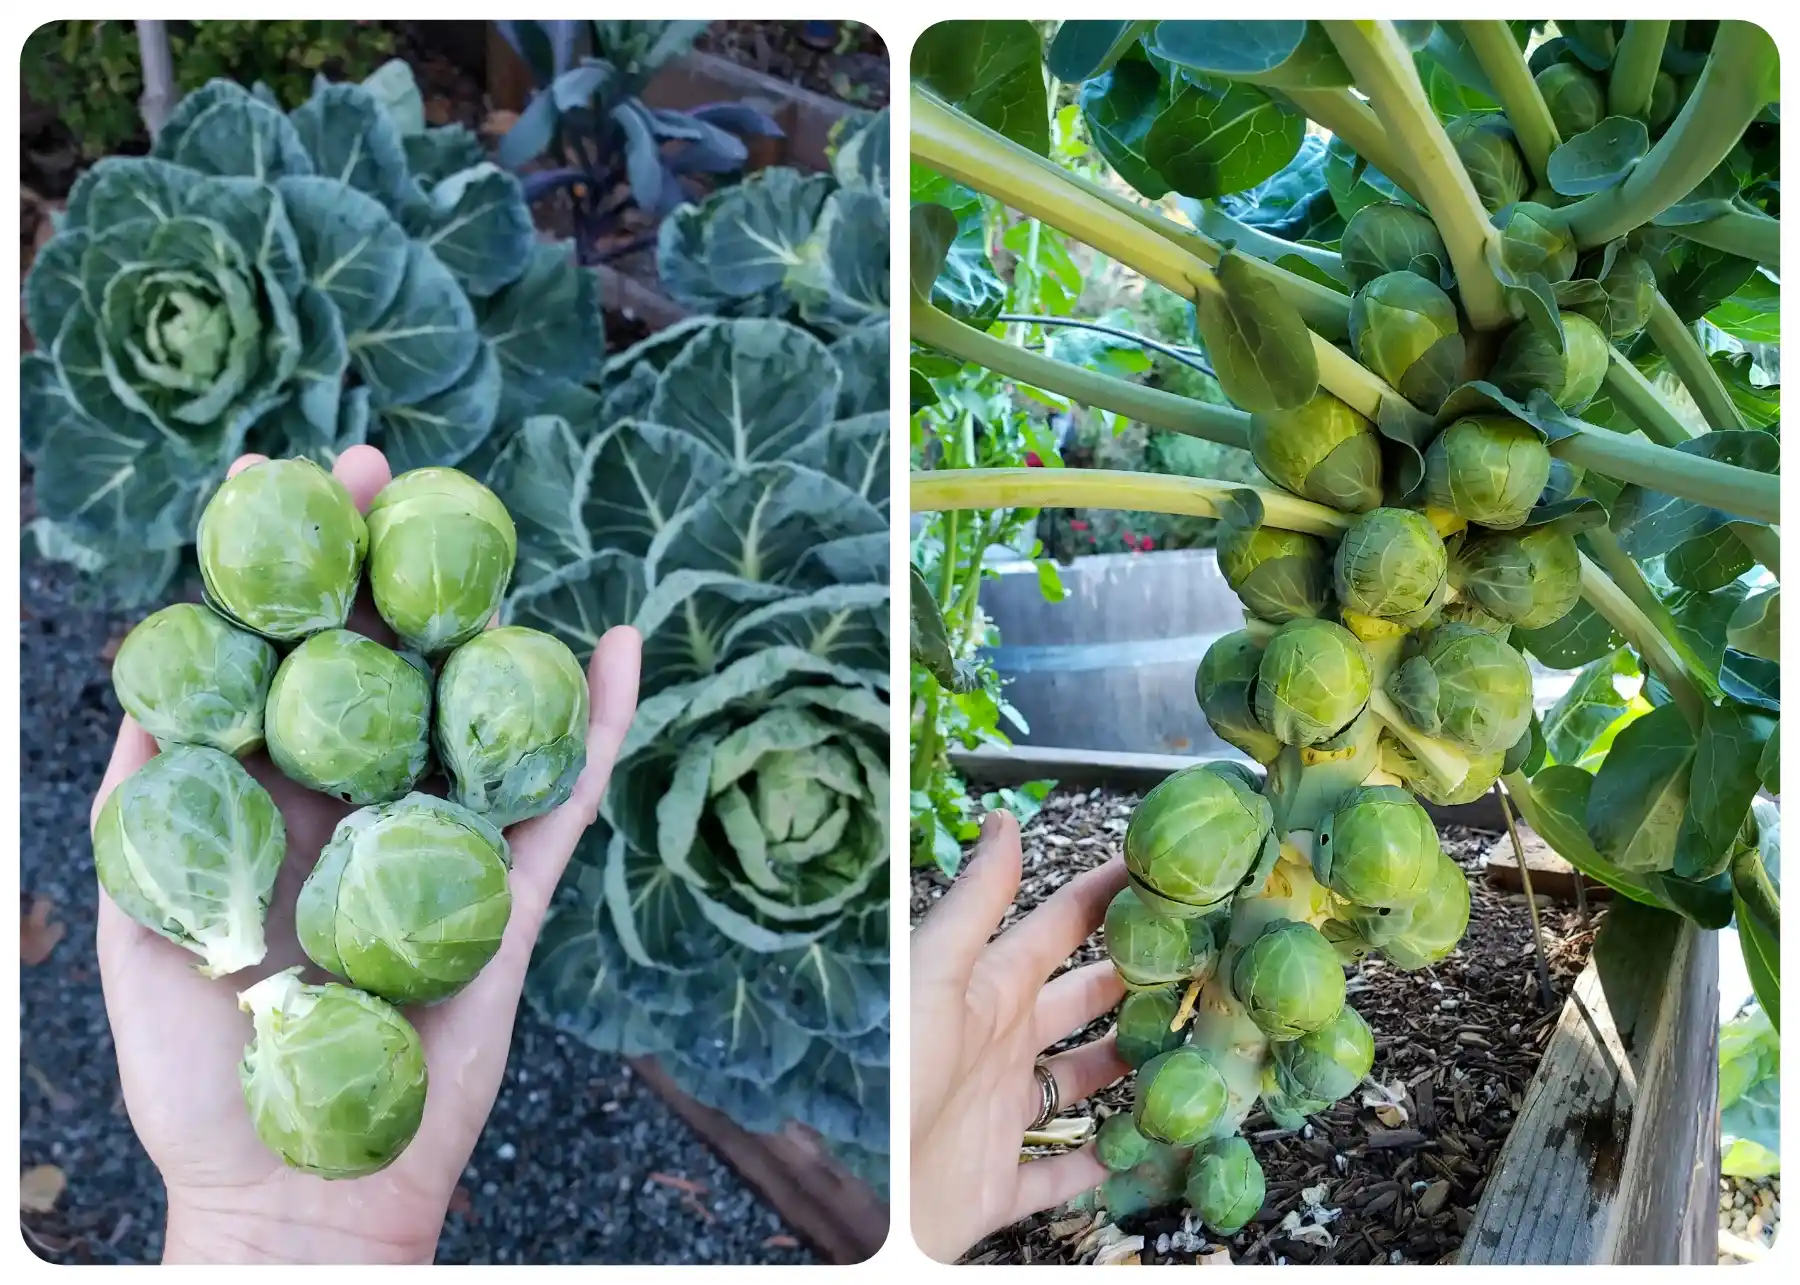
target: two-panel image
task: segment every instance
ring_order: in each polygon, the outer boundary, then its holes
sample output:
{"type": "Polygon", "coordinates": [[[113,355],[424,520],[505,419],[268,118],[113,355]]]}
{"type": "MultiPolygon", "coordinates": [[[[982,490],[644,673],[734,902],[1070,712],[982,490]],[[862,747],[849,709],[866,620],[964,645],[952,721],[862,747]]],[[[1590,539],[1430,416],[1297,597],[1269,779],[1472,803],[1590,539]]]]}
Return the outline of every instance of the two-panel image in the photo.
{"type": "Polygon", "coordinates": [[[1763,26],[1737,20],[955,20],[53,20],[21,33],[20,1261],[796,1265],[1746,1264],[1780,1259],[1779,52],[1763,26]]]}

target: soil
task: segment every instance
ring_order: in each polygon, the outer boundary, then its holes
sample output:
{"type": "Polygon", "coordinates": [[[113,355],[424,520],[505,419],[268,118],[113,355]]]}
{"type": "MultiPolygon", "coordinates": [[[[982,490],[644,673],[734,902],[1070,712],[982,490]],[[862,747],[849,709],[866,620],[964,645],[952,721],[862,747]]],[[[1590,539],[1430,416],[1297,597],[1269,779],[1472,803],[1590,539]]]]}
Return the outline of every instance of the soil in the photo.
{"type": "MultiPolygon", "coordinates": [[[[1444,827],[1442,845],[1469,877],[1472,910],[1468,932],[1459,948],[1438,965],[1408,974],[1374,958],[1350,970],[1348,993],[1377,1036],[1375,1065],[1361,1089],[1295,1131],[1278,1129],[1258,1107],[1242,1127],[1264,1169],[1268,1196],[1255,1219],[1236,1235],[1219,1241],[1181,1205],[1125,1219],[1116,1227],[1076,1202],[1003,1229],[971,1249],[965,1263],[1060,1264],[1102,1260],[1150,1263],[1437,1263],[1453,1260],[1574,979],[1585,964],[1603,911],[1584,925],[1576,909],[1538,897],[1554,1001],[1541,1002],[1529,910],[1524,896],[1493,887],[1483,871],[1483,854],[1503,836],[1464,827],[1444,827]]],[[[1119,853],[1136,794],[1110,790],[1071,793],[1058,790],[1023,830],[1024,871],[1019,894],[1001,929],[1027,913],[1075,875],[1119,853]]],[[[1065,1117],[1103,1118],[1130,1105],[1129,1078],[1064,1109],[1065,1117]]],[[[948,883],[931,867],[913,873],[911,912],[915,925],[948,883]]],[[[1102,1037],[1112,1024],[1107,1016],[1054,1047],[1061,1049],[1102,1037]]],[[[1106,957],[1098,932],[1070,960],[1069,967],[1106,957]]]]}
{"type": "Polygon", "coordinates": [[[725,20],[713,23],[697,42],[696,47],[787,82],[873,111],[886,107],[889,97],[889,56],[884,40],[873,28],[861,23],[835,23],[725,20]],[[808,28],[835,28],[836,43],[827,48],[818,48],[808,28]]]}

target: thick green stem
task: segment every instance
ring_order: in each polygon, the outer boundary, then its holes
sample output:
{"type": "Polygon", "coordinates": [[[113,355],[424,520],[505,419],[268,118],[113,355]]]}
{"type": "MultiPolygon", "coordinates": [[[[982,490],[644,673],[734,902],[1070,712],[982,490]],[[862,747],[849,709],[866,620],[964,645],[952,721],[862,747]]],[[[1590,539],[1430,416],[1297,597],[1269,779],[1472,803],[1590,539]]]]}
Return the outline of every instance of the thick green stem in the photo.
{"type": "Polygon", "coordinates": [[[1509,304],[1488,260],[1488,245],[1497,235],[1458,156],[1423,89],[1409,50],[1390,22],[1329,20],[1322,24],[1399,151],[1408,156],[1412,176],[1450,254],[1457,279],[1461,303],[1472,324],[1480,330],[1498,329],[1512,320],[1509,304]]]}
{"type": "Polygon", "coordinates": [[[1668,20],[1627,20],[1607,80],[1608,114],[1647,119],[1670,24],[1668,20]]]}
{"type": "Polygon", "coordinates": [[[1708,62],[1686,104],[1666,133],[1621,183],[1562,209],[1567,225],[1582,248],[1597,247],[1637,229],[1685,197],[1724,160],[1750,123],[1777,94],[1778,55],[1771,39],[1756,24],[1739,21],[1721,22],[1708,62]]]}
{"type": "MultiPolygon", "coordinates": [[[[1660,678],[1692,727],[1700,728],[1708,698],[1696,684],[1698,680],[1716,687],[1702,670],[1692,675],[1675,646],[1645,611],[1648,606],[1667,619],[1667,613],[1648,586],[1635,563],[1613,544],[1611,548],[1602,547],[1604,542],[1590,540],[1590,546],[1611,565],[1605,571],[1585,554],[1581,555],[1581,584],[1583,597],[1637,651],[1651,671],[1660,678]]],[[[1600,529],[1587,535],[1603,534],[1610,541],[1611,533],[1600,529]]],[[[1673,621],[1669,618],[1668,627],[1673,634],[1673,621]]]]}
{"type": "Polygon", "coordinates": [[[1072,365],[1014,345],[962,323],[914,295],[911,307],[911,330],[914,341],[969,362],[973,362],[1019,382],[1066,396],[1080,403],[1109,410],[1154,427],[1241,448],[1248,447],[1251,416],[1235,407],[1202,402],[1072,365]]]}
{"type": "Polygon", "coordinates": [[[1672,448],[1696,436],[1659,394],[1654,386],[1617,347],[1609,349],[1609,363],[1604,382],[1607,392],[1649,439],[1662,446],[1672,448]]]}
{"type": "Polygon", "coordinates": [[[1669,229],[1690,241],[1740,257],[1752,260],[1778,273],[1780,266],[1780,221],[1760,211],[1745,209],[1734,209],[1704,221],[1679,225],[1669,229]]]}
{"type": "Polygon", "coordinates": [[[1443,791],[1452,791],[1465,780],[1470,768],[1468,757],[1459,747],[1439,738],[1426,735],[1411,725],[1384,688],[1378,687],[1370,693],[1369,708],[1388,731],[1407,747],[1414,759],[1431,773],[1443,791]]]}
{"type": "Polygon", "coordinates": [[[1459,27],[1497,96],[1525,159],[1539,186],[1548,186],[1547,162],[1551,153],[1563,141],[1508,24],[1501,20],[1464,20],[1459,27]]]}
{"type": "Polygon", "coordinates": [[[1307,117],[1341,139],[1359,156],[1422,206],[1425,202],[1411,173],[1411,163],[1400,151],[1379,118],[1369,105],[1346,88],[1310,88],[1285,87],[1272,91],[1285,97],[1307,117]]]}
{"type": "Polygon", "coordinates": [[[1660,292],[1655,292],[1647,326],[1650,337],[1694,400],[1701,414],[1712,430],[1744,429],[1746,425],[1730,395],[1692,330],[1685,324],[1660,292]]]}
{"type": "Polygon", "coordinates": [[[914,513],[955,509],[1042,508],[1086,508],[1217,517],[1220,505],[1231,495],[1252,490],[1261,500],[1265,525],[1332,538],[1342,535],[1354,517],[1269,487],[1250,487],[1241,483],[1114,470],[1007,468],[915,472],[911,479],[911,508],[914,513]]]}
{"type": "Polygon", "coordinates": [[[1696,455],[1671,451],[1646,439],[1585,425],[1580,431],[1550,443],[1551,454],[1573,465],[1594,470],[1621,481],[1634,483],[1758,522],[1773,524],[1780,521],[1780,478],[1696,455]]]}
{"type": "Polygon", "coordinates": [[[1220,243],[1232,242],[1240,252],[1272,264],[1287,256],[1297,257],[1340,281],[1345,280],[1341,256],[1332,251],[1287,241],[1234,219],[1220,210],[1210,201],[1196,202],[1198,210],[1196,225],[1203,234],[1220,243]]]}

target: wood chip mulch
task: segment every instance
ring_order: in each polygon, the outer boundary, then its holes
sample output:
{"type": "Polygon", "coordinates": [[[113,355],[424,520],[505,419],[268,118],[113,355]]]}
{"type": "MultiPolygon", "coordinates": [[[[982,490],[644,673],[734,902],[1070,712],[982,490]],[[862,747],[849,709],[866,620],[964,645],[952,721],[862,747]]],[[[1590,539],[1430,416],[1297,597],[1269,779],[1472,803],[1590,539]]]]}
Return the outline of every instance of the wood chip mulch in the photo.
{"type": "MultiPolygon", "coordinates": [[[[1243,1125],[1265,1171],[1268,1198],[1255,1220],[1221,1247],[1181,1205],[1107,1225],[1080,1204],[1033,1216],[982,1241],[963,1260],[970,1263],[1197,1262],[1275,1263],[1432,1264],[1454,1259],[1573,981],[1585,964],[1604,911],[1598,906],[1585,926],[1574,906],[1539,900],[1554,1001],[1542,1007],[1529,912],[1524,896],[1491,886],[1482,855],[1506,836],[1452,825],[1440,833],[1446,850],[1469,877],[1472,899],[1470,929],[1456,952],[1432,968],[1406,974],[1375,958],[1350,971],[1350,998],[1376,1033],[1376,1064],[1361,1088],[1296,1132],[1277,1129],[1259,1107],[1243,1125]]],[[[1083,793],[1054,792],[1023,832],[1024,870],[1020,893],[1003,929],[1079,873],[1118,853],[1137,794],[1096,789],[1083,793]]],[[[948,884],[935,868],[913,871],[911,914],[916,925],[948,884]]],[[[1100,1118],[1130,1107],[1129,1079],[1064,1112],[1100,1118]]],[[[1109,1015],[1055,1047],[1065,1047],[1103,1036],[1110,1026],[1109,1015]]],[[[1070,966],[1105,957],[1098,932],[1079,949],[1070,966]]]]}

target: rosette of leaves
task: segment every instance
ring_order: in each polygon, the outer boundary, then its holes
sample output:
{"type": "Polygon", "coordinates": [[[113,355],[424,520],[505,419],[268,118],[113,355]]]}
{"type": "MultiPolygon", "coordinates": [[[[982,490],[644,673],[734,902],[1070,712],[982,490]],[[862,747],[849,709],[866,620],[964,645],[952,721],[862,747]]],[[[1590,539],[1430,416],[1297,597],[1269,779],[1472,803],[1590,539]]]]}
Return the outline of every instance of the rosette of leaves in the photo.
{"type": "Polygon", "coordinates": [[[25,315],[38,346],[22,360],[21,439],[35,473],[38,545],[47,556],[76,564],[117,601],[144,602],[162,595],[192,542],[199,509],[243,450],[329,462],[350,445],[368,441],[385,451],[394,470],[460,463],[556,389],[595,376],[603,340],[595,284],[561,245],[538,242],[518,180],[485,161],[478,139],[459,126],[426,128],[419,91],[404,63],[389,63],[362,85],[318,82],[309,101],[284,114],[266,91],[216,79],[178,104],[148,157],[108,157],[81,177],[57,234],[43,247],[25,284],[25,315]]]}
{"type": "Polygon", "coordinates": [[[519,524],[519,586],[504,612],[508,621],[556,634],[585,660],[605,628],[629,622],[644,634],[641,704],[598,824],[588,831],[543,936],[527,989],[534,1003],[563,1028],[608,1051],[654,1055],[685,1090],[756,1131],[802,1121],[876,1176],[884,1172],[888,1135],[888,447],[886,326],[830,344],[781,320],[707,318],[664,332],[610,362],[600,400],[581,418],[533,418],[496,461],[492,484],[519,524]]]}
{"type": "Polygon", "coordinates": [[[846,118],[835,129],[830,172],[810,173],[787,167],[768,167],[702,201],[673,211],[659,229],[657,259],[659,280],[672,297],[693,311],[732,316],[767,316],[795,320],[821,333],[835,335],[889,316],[889,136],[887,112],[846,118]]]}

